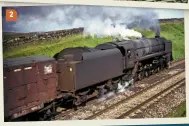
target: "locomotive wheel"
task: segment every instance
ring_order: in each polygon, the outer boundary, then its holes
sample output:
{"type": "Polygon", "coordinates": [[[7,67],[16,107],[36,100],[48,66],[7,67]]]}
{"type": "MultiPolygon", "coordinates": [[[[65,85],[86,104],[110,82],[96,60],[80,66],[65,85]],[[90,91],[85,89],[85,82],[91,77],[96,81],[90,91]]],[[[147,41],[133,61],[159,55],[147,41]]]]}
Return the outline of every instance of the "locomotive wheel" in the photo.
{"type": "Polygon", "coordinates": [[[145,72],[145,77],[149,77],[150,75],[149,71],[147,69],[145,72]]]}
{"type": "Polygon", "coordinates": [[[165,66],[165,64],[164,59],[161,58],[159,59],[160,63],[160,67],[162,70],[165,66]]]}
{"type": "Polygon", "coordinates": [[[152,69],[151,71],[151,75],[155,74],[155,69],[152,69]]]}
{"type": "Polygon", "coordinates": [[[134,82],[135,82],[133,78],[129,80],[129,86],[134,84],[134,82]]]}
{"type": "Polygon", "coordinates": [[[123,80],[122,85],[124,88],[128,88],[130,86],[129,81],[124,81],[123,80]]]}
{"type": "Polygon", "coordinates": [[[151,70],[148,71],[150,77],[152,74],[153,74],[151,70]]]}
{"type": "Polygon", "coordinates": [[[159,71],[158,72],[158,68],[157,66],[154,70],[154,73],[158,73],[159,71]]]}
{"type": "Polygon", "coordinates": [[[157,72],[161,71],[160,70],[160,67],[157,67],[157,72]]]}
{"type": "Polygon", "coordinates": [[[141,80],[144,78],[144,71],[142,71],[138,73],[138,79],[141,80]]]}
{"type": "Polygon", "coordinates": [[[153,72],[153,74],[157,73],[157,68],[155,68],[153,72]]]}

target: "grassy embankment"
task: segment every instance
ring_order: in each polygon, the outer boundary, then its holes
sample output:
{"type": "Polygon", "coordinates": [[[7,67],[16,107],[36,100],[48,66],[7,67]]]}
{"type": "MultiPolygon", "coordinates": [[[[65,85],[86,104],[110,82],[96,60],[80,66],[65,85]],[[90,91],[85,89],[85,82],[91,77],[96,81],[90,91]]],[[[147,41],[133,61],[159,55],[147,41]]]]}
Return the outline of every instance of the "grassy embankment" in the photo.
{"type": "Polygon", "coordinates": [[[167,116],[168,117],[186,117],[186,101],[182,103],[174,110],[174,111],[169,113],[167,116]]]}
{"type": "Polygon", "coordinates": [[[13,48],[4,50],[4,55],[3,53],[4,58],[15,57],[25,56],[34,55],[46,55],[52,57],[58,52],[65,48],[72,47],[86,46],[91,47],[95,47],[95,46],[104,42],[107,42],[112,40],[111,37],[105,37],[101,38],[93,37],[87,36],[89,37],[84,37],[81,35],[74,35],[74,36],[61,39],[58,40],[48,41],[39,42],[34,44],[27,44],[13,48]]]}
{"type": "MultiPolygon", "coordinates": [[[[90,47],[94,47],[99,44],[106,42],[112,41],[112,38],[108,36],[106,37],[101,38],[95,37],[84,37],[81,35],[76,35],[74,36],[62,39],[50,41],[46,41],[40,42],[33,44],[27,44],[12,48],[4,50],[3,56],[6,58],[16,57],[34,55],[38,54],[43,55],[47,55],[51,57],[56,53],[65,48],[70,47],[86,46],[90,47]]],[[[184,57],[184,24],[182,23],[162,23],[164,24],[160,24],[161,28],[161,36],[166,38],[167,39],[172,40],[173,44],[173,55],[174,59],[176,59],[184,57]]],[[[154,33],[152,31],[148,30],[147,30],[135,29],[140,32],[146,37],[154,37],[154,33]]]]}

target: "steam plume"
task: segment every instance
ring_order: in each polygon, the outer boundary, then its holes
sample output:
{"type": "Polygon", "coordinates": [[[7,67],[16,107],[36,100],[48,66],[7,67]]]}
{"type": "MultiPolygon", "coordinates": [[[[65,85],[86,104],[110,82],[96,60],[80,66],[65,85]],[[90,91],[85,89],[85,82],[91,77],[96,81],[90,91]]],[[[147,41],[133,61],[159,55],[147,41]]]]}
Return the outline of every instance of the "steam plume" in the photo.
{"type": "Polygon", "coordinates": [[[93,6],[78,6],[63,5],[59,6],[47,6],[25,7],[17,7],[18,15],[19,17],[16,23],[6,23],[4,18],[3,23],[4,23],[3,27],[5,31],[30,32],[49,31],[66,29],[78,27],[85,27],[85,34],[95,35],[115,35],[120,34],[127,37],[132,36],[141,37],[140,33],[130,29],[134,27],[139,27],[143,29],[152,29],[155,33],[159,35],[160,31],[159,22],[157,21],[158,15],[152,9],[130,8],[115,7],[93,6]],[[116,24],[116,27],[112,27],[112,24],[116,24]],[[124,22],[124,25],[119,24],[124,22]]]}

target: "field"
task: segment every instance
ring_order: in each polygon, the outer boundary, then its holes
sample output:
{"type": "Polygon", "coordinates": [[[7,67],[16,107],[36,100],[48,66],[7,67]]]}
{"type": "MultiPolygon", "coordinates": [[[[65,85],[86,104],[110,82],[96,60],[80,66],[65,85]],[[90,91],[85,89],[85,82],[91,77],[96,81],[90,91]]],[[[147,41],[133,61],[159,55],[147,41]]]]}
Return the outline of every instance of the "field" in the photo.
{"type": "MultiPolygon", "coordinates": [[[[94,47],[99,44],[112,41],[112,37],[108,36],[100,38],[95,36],[94,37],[90,36],[85,37],[82,35],[73,35],[73,36],[60,39],[48,40],[42,40],[38,42],[35,42],[18,46],[16,47],[5,49],[3,50],[3,54],[4,58],[9,58],[25,56],[34,55],[47,55],[51,57],[58,52],[65,48],[70,47],[76,47],[81,46],[94,47]]],[[[165,37],[167,39],[171,40],[173,43],[173,57],[174,59],[183,58],[185,54],[184,51],[184,23],[182,22],[178,22],[174,23],[168,22],[170,23],[162,23],[160,24],[161,30],[161,37],[165,37]]],[[[138,28],[134,29],[142,33],[146,38],[154,37],[154,32],[153,32],[149,30],[142,30],[138,28]]]]}

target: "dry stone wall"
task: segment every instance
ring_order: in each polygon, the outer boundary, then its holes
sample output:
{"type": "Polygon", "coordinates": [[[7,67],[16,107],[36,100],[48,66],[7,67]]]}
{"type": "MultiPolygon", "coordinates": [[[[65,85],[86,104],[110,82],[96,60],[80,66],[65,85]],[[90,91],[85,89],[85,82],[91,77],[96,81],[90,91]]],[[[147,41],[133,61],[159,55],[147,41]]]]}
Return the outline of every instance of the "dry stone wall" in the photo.
{"type": "Polygon", "coordinates": [[[83,33],[84,29],[85,28],[73,28],[75,29],[62,30],[46,32],[41,32],[29,33],[25,33],[18,35],[14,35],[14,33],[11,35],[8,36],[12,36],[9,38],[10,37],[6,37],[6,39],[3,39],[3,48],[13,47],[16,46],[21,45],[27,43],[36,42],[42,40],[49,40],[58,39],[73,35],[83,33]],[[13,36],[17,36],[16,37],[12,37],[13,36]]]}
{"type": "Polygon", "coordinates": [[[184,18],[173,18],[171,19],[160,19],[159,22],[162,23],[176,22],[184,22],[184,18]]]}

